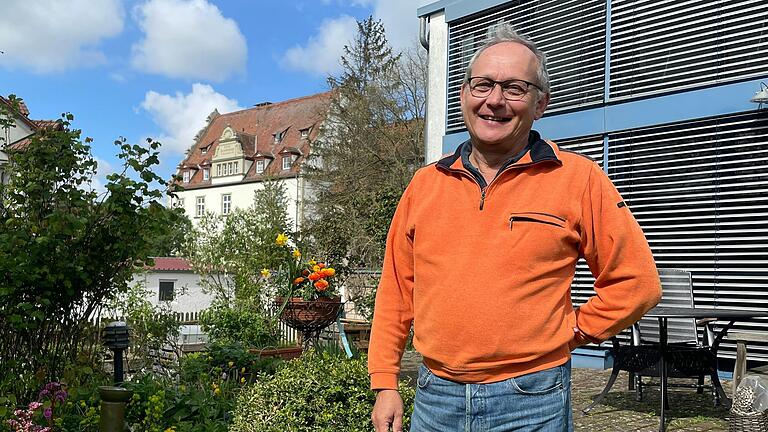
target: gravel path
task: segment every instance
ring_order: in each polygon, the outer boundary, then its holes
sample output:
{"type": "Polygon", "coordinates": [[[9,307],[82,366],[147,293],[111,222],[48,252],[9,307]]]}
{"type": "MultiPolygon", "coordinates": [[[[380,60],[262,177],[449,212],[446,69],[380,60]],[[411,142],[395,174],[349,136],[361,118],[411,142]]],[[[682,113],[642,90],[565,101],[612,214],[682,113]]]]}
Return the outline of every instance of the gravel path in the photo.
{"type": "MultiPolygon", "coordinates": [[[[574,412],[574,431],[600,432],[605,431],[657,431],[659,424],[660,395],[658,387],[644,387],[644,401],[636,402],[634,392],[627,389],[627,374],[622,372],[614,386],[601,405],[596,406],[589,415],[582,414],[580,410],[590,404],[594,397],[602,390],[610,375],[611,370],[572,369],[572,401],[574,412]]],[[[729,429],[726,417],[729,412],[722,406],[714,407],[711,393],[697,394],[694,389],[684,388],[672,388],[669,397],[670,409],[667,414],[667,431],[710,431],[725,432],[729,429]]],[[[409,351],[404,354],[402,365],[403,375],[411,377],[414,385],[421,356],[415,352],[409,351]]],[[[726,392],[730,392],[730,381],[723,381],[726,392]]],[[[681,381],[691,383],[691,379],[681,381]]]]}

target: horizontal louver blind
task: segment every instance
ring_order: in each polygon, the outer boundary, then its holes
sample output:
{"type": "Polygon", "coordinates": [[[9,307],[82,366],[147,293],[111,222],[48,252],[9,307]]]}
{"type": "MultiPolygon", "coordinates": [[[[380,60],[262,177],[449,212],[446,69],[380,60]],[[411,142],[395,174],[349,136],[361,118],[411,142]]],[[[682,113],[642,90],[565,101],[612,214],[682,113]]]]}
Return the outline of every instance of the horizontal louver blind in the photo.
{"type": "Polygon", "coordinates": [[[619,99],[765,76],[768,72],[768,0],[612,0],[611,16],[610,99],[619,99]]]}
{"type": "MultiPolygon", "coordinates": [[[[602,136],[588,136],[570,139],[557,140],[558,146],[562,149],[576,152],[587,156],[597,161],[602,168],[604,142],[602,136]]],[[[594,279],[585,261],[580,259],[576,267],[576,273],[571,286],[571,295],[572,303],[576,306],[583,304],[592,296],[595,294],[594,287],[594,279]]]]}
{"type": "Polygon", "coordinates": [[[464,130],[460,106],[459,93],[466,68],[473,54],[485,42],[488,28],[501,21],[512,23],[518,31],[532,39],[548,55],[548,67],[552,97],[548,112],[577,107],[603,101],[604,94],[605,48],[605,0],[600,0],[511,1],[499,7],[449,23],[447,103],[447,118],[446,129],[448,133],[464,130]]]}
{"type": "MultiPolygon", "coordinates": [[[[609,135],[609,174],[645,232],[659,267],[684,269],[692,272],[696,307],[711,307],[768,310],[768,187],[768,116],[763,110],[633,130],[609,135]]],[[[747,331],[768,328],[766,320],[737,323],[736,328],[747,331]]],[[[755,345],[749,352],[756,358],[768,360],[768,347],[755,345]]],[[[733,356],[733,344],[723,343],[725,356],[733,356]]]]}

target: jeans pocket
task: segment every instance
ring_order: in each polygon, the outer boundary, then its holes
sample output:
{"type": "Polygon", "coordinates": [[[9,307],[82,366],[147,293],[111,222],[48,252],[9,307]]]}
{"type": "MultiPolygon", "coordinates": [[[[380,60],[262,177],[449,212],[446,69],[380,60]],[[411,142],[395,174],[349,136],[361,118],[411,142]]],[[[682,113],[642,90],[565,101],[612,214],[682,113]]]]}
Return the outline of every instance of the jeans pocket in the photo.
{"type": "Polygon", "coordinates": [[[557,392],[563,390],[564,386],[563,365],[509,379],[509,383],[515,391],[523,394],[536,395],[540,395],[557,392]]]}
{"type": "Polygon", "coordinates": [[[419,388],[426,388],[432,378],[433,374],[430,369],[423,364],[421,364],[419,368],[417,384],[419,388]]]}

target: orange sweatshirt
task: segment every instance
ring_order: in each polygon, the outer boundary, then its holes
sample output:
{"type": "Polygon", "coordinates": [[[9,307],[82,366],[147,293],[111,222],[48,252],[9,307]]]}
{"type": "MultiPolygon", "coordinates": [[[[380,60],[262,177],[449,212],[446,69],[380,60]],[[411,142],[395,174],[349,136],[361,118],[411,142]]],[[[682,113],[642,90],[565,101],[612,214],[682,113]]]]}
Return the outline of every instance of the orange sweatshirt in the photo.
{"type": "Polygon", "coordinates": [[[595,162],[583,156],[560,150],[554,143],[543,141],[532,131],[529,151],[514,163],[503,169],[485,189],[461,163],[461,145],[456,153],[418,171],[402,197],[390,227],[381,280],[377,291],[369,355],[369,371],[372,389],[396,389],[401,358],[412,321],[415,347],[423,356],[425,364],[440,377],[460,382],[483,383],[498,381],[564,364],[570,357],[569,343],[576,344],[584,337],[594,342],[605,340],[632,324],[657,303],[662,293],[654,261],[642,231],[610,180],[595,162]],[[584,257],[594,275],[596,295],[575,311],[570,299],[570,289],[578,257],[584,257]],[[576,326],[583,334],[573,333],[576,326]]]}

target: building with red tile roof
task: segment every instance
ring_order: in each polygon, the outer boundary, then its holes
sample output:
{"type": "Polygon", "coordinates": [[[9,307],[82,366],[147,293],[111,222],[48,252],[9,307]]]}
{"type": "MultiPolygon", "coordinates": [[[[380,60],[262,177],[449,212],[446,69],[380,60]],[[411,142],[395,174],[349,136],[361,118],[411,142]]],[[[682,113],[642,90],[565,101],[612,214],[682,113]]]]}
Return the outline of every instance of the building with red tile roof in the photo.
{"type": "Polygon", "coordinates": [[[0,129],[0,182],[5,182],[7,174],[5,166],[8,164],[8,151],[24,149],[31,141],[31,137],[41,129],[53,128],[58,127],[58,123],[53,120],[34,120],[29,118],[29,109],[23,101],[19,101],[17,105],[12,104],[10,100],[0,96],[0,105],[3,109],[2,112],[9,112],[14,122],[14,126],[0,129]]]}
{"type": "Polygon", "coordinates": [[[184,189],[174,200],[173,205],[181,206],[194,221],[207,212],[226,214],[235,208],[247,208],[253,203],[253,192],[262,187],[262,182],[268,178],[275,178],[285,184],[289,199],[289,215],[296,225],[300,222],[304,192],[304,183],[301,177],[301,166],[310,153],[312,143],[319,135],[327,115],[331,96],[330,92],[326,92],[276,103],[262,103],[250,108],[220,115],[216,110],[208,117],[206,126],[197,134],[195,142],[177,168],[177,173],[182,179],[178,182],[184,189]]]}

